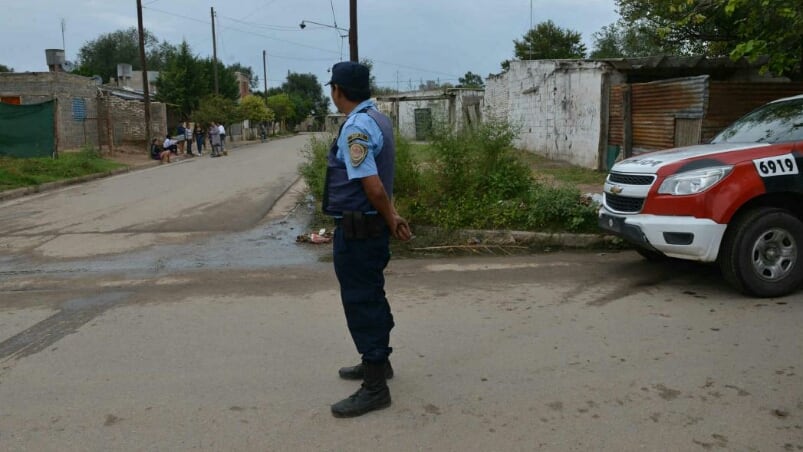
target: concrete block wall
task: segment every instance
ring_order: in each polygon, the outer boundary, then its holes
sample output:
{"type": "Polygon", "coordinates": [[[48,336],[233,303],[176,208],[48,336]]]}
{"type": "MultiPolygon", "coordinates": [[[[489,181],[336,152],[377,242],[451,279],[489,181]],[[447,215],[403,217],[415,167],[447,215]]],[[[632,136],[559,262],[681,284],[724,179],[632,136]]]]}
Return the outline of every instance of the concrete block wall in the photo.
{"type": "Polygon", "coordinates": [[[489,77],[486,83],[485,101],[486,115],[506,120],[520,128],[520,134],[515,146],[552,159],[566,161],[579,166],[595,169],[600,167],[602,131],[607,129],[607,102],[604,96],[606,76],[611,71],[605,63],[579,60],[537,60],[533,61],[514,61],[507,72],[489,77]]]}
{"type": "Polygon", "coordinates": [[[377,102],[379,110],[392,117],[398,112],[398,117],[394,118],[398,127],[400,135],[407,139],[416,140],[415,109],[430,109],[433,124],[451,124],[457,131],[465,126],[465,118],[463,112],[464,103],[469,99],[479,98],[482,105],[485,94],[483,89],[448,89],[444,90],[423,91],[404,93],[397,95],[406,99],[402,100],[382,101],[377,102]],[[442,95],[447,97],[443,99],[416,100],[415,97],[436,97],[442,95]]]}
{"type": "MultiPolygon", "coordinates": [[[[111,137],[115,146],[126,144],[144,145],[146,140],[146,134],[144,116],[144,102],[133,100],[126,100],[113,96],[104,96],[100,103],[101,140],[104,145],[108,145],[108,136],[107,123],[111,120],[111,137]]],[[[160,138],[160,142],[167,133],[166,122],[166,106],[162,103],[152,102],[150,114],[151,118],[151,131],[152,137],[160,138]]]]}
{"type": "Polygon", "coordinates": [[[97,98],[99,91],[95,83],[89,78],[62,72],[43,72],[41,73],[6,73],[0,74],[0,96],[19,96],[22,104],[32,104],[39,103],[53,99],[57,99],[57,111],[56,115],[57,129],[57,147],[58,151],[81,148],[86,145],[97,147],[98,143],[97,110],[97,98]],[[74,108],[74,102],[81,105],[82,116],[74,108]]]}

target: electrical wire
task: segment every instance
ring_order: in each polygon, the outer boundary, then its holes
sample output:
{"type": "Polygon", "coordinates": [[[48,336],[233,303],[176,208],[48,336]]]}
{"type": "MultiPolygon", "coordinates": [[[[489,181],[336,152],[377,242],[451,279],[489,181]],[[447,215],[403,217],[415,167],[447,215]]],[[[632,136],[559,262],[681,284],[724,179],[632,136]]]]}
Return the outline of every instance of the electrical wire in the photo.
{"type": "MultiPolygon", "coordinates": [[[[245,34],[285,43],[295,46],[323,52],[335,55],[342,55],[342,48],[340,52],[282,39],[256,32],[244,30],[230,26],[226,26],[230,30],[245,34]]],[[[426,73],[444,75],[448,76],[456,80],[460,75],[411,66],[380,60],[373,60],[374,63],[379,63],[390,66],[426,73]]],[[[144,9],[200,23],[211,25],[211,21],[193,18],[182,14],[178,14],[150,7],[146,8],[143,6],[144,9]]],[[[269,54],[270,56],[287,60],[310,61],[331,61],[330,59],[318,58],[313,59],[283,56],[269,54]]]]}

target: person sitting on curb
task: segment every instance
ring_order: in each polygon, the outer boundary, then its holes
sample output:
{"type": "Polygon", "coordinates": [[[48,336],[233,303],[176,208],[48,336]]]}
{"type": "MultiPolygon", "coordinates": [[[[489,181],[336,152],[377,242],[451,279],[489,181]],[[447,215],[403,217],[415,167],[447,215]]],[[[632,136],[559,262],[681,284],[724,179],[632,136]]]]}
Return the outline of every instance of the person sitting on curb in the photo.
{"type": "Polygon", "coordinates": [[[160,163],[170,163],[170,151],[163,149],[158,143],[158,141],[155,137],[152,141],[150,150],[151,158],[155,160],[160,160],[160,163]]]}
{"type": "Polygon", "coordinates": [[[167,135],[163,144],[164,151],[165,150],[169,151],[176,155],[178,154],[178,147],[177,142],[176,140],[172,140],[169,135],[167,135]]]}

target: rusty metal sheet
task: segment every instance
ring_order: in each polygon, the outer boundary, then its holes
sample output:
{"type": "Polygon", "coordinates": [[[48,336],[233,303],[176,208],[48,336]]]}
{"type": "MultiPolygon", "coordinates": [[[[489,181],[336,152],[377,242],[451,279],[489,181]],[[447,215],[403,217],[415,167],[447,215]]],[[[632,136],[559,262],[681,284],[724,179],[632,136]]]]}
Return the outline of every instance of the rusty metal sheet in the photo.
{"type": "Polygon", "coordinates": [[[702,124],[702,142],[708,142],[725,127],[743,115],[768,102],[780,98],[803,94],[803,82],[779,83],[731,82],[719,82],[711,81],[709,88],[709,106],[702,124]]]}
{"type": "Polygon", "coordinates": [[[608,145],[614,145],[623,146],[624,142],[624,123],[623,92],[626,85],[614,85],[610,87],[609,106],[609,118],[608,145]]]}
{"type": "Polygon", "coordinates": [[[677,79],[673,79],[632,85],[632,115],[633,147],[642,150],[659,150],[673,147],[675,143],[675,119],[703,118],[708,105],[708,92],[709,76],[698,76],[677,79]]]}

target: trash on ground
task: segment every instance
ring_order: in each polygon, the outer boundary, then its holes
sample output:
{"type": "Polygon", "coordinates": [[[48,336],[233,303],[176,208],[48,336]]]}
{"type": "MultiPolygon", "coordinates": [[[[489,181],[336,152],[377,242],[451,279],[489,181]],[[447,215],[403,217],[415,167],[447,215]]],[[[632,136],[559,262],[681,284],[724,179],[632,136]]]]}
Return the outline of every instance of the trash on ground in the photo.
{"type": "Polygon", "coordinates": [[[324,244],[332,242],[333,233],[323,228],[318,231],[317,233],[313,232],[308,234],[298,235],[296,239],[296,243],[301,243],[324,244]]]}

